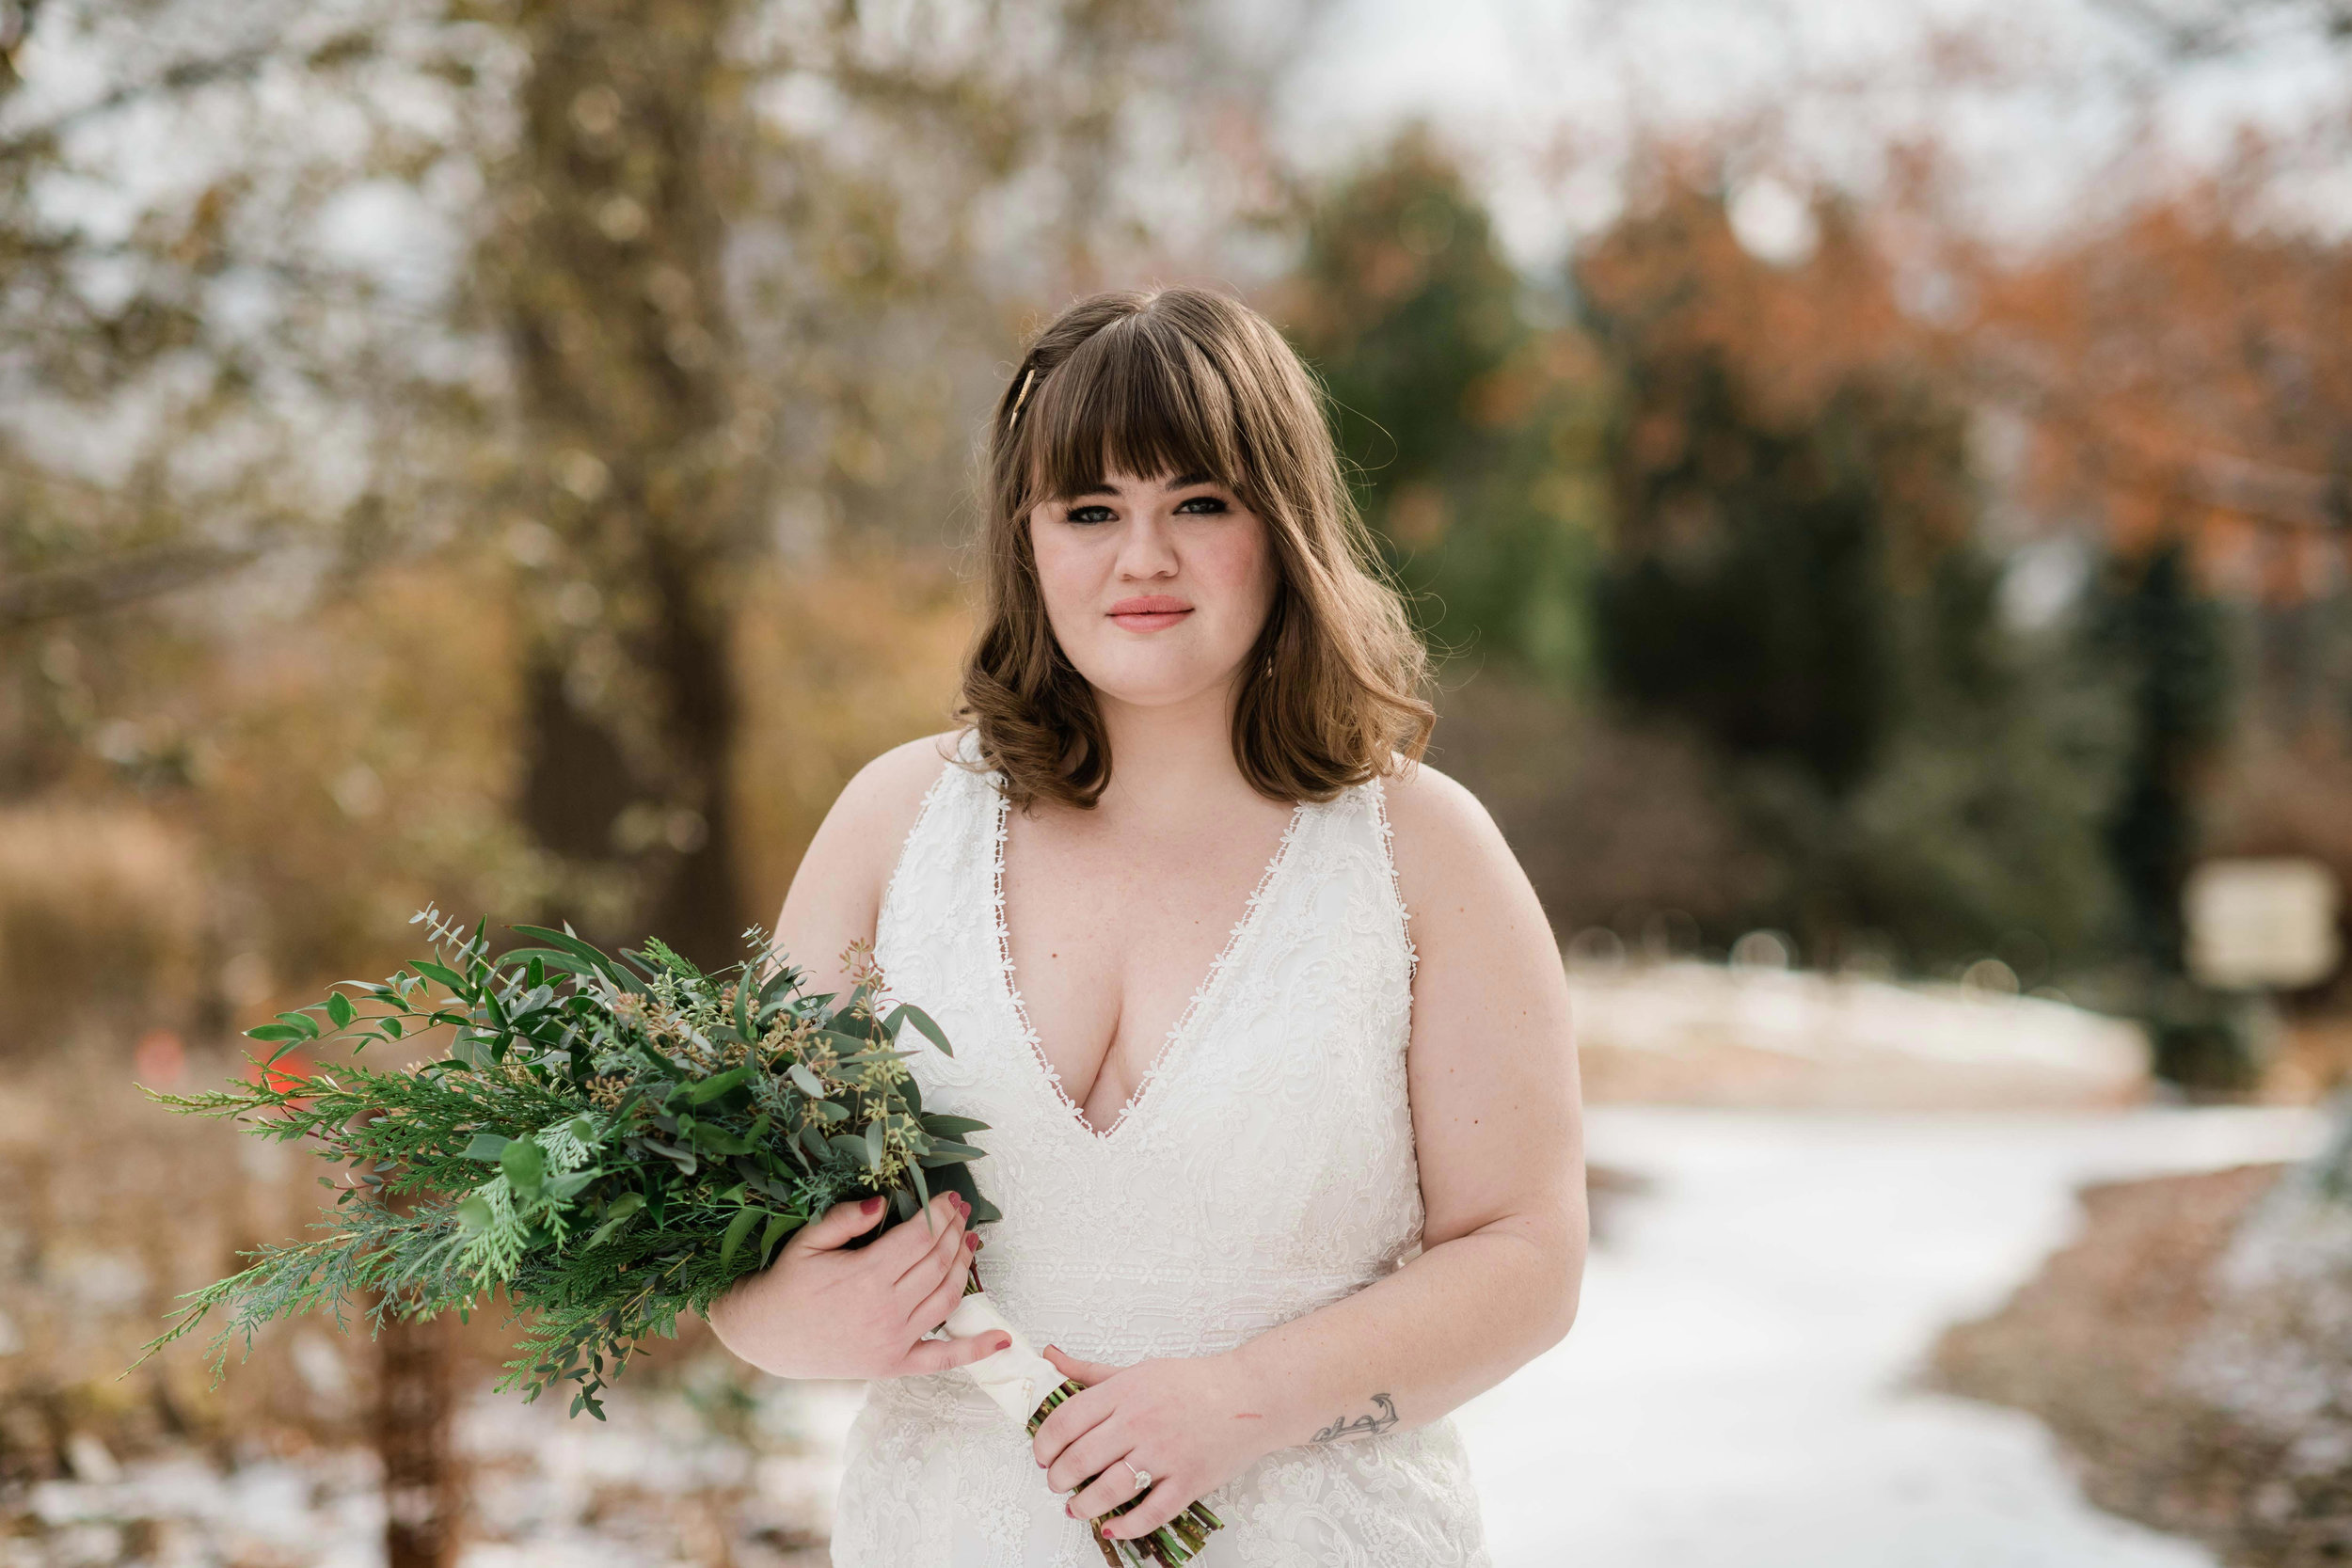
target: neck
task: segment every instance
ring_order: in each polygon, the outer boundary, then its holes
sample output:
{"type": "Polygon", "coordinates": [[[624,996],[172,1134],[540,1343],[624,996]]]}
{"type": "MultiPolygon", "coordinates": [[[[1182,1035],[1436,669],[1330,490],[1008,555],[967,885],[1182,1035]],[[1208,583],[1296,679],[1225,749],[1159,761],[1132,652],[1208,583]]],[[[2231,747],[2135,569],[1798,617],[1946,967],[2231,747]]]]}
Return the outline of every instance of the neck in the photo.
{"type": "Polygon", "coordinates": [[[1096,700],[1112,757],[1113,772],[1101,802],[1119,813],[1136,808],[1154,816],[1248,788],[1232,752],[1232,718],[1238,689],[1237,680],[1230,680],[1178,703],[1144,706],[1122,702],[1097,689],[1096,700]]]}

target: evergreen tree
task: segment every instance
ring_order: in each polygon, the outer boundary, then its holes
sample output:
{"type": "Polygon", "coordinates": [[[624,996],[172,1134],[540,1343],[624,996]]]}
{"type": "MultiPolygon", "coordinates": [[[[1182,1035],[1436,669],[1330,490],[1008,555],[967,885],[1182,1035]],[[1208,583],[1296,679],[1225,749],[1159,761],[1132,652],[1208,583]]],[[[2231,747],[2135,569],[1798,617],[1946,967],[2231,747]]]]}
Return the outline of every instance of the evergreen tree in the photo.
{"type": "Polygon", "coordinates": [[[1631,716],[1692,729],[1722,757],[1749,826],[1783,866],[1777,891],[1742,919],[1792,930],[1808,959],[1833,961],[1856,942],[1890,940],[1915,968],[1945,968],[2008,946],[2087,961],[2110,935],[2113,894],[2097,838],[2116,751],[2095,722],[2095,691],[2060,653],[2024,641],[1999,616],[1998,564],[1975,539],[1981,497],[1969,452],[1967,410],[1940,388],[1932,361],[1904,354],[1882,264],[1860,230],[1825,205],[1818,254],[1795,270],[1770,266],[1738,245],[1717,193],[1675,183],[1579,257],[1575,273],[1587,326],[1608,354],[1621,396],[1608,436],[1613,506],[1608,558],[1593,578],[1597,662],[1603,689],[1631,716]]]}
{"type": "Polygon", "coordinates": [[[2233,1007],[2187,980],[2182,895],[2196,851],[2201,776],[2228,723],[2232,674],[2220,606],[2199,591],[2184,539],[2175,532],[2140,557],[2112,555],[2092,594],[2083,631],[2090,653],[2111,671],[2127,736],[2123,778],[2104,823],[2105,843],[2124,895],[2130,953],[2149,976],[2141,1004],[2154,1042],[2159,1072],[2177,1081],[2206,1087],[2241,1087],[2252,1069],[2245,1029],[2233,1007]]]}
{"type": "Polygon", "coordinates": [[[1601,513],[1597,433],[1606,394],[1597,359],[1577,333],[1534,325],[1526,285],[1501,252],[1486,212],[1424,130],[1405,133],[1379,164],[1338,187],[1310,215],[1305,261],[1278,309],[1335,400],[1340,447],[1359,476],[1361,505],[1441,650],[1491,656],[1561,686],[1585,670],[1584,581],[1601,513]]]}
{"type": "Polygon", "coordinates": [[[1686,363],[1654,358],[1632,347],[1623,367],[1629,396],[1613,451],[1617,474],[1616,546],[1594,582],[1600,673],[1609,691],[1634,706],[1677,713],[1734,756],[1788,759],[1832,797],[1846,795],[1867,772],[1894,721],[1894,606],[1872,465],[1876,436],[1867,389],[1849,389],[1809,425],[1780,429],[1760,419],[1721,355],[1704,352],[1686,363]]]}

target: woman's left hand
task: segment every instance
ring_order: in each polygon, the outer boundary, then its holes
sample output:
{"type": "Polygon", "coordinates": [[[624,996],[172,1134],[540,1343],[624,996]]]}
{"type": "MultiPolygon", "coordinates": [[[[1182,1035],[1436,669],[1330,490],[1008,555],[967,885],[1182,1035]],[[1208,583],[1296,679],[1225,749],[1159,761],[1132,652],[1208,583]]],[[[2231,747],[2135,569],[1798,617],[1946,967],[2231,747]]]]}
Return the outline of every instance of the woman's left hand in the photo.
{"type": "Polygon", "coordinates": [[[1146,1500],[1102,1528],[1106,1538],[1144,1537],[1270,1450],[1260,1439],[1265,1413],[1253,1407],[1229,1356],[1151,1359],[1123,1368],[1080,1360],[1048,1345],[1042,1354],[1085,1390],[1064,1402],[1039,1425],[1032,1447],[1054,1492],[1064,1493],[1096,1477],[1071,1500],[1066,1511],[1082,1521],[1107,1513],[1136,1495],[1130,1465],[1152,1477],[1146,1500]]]}

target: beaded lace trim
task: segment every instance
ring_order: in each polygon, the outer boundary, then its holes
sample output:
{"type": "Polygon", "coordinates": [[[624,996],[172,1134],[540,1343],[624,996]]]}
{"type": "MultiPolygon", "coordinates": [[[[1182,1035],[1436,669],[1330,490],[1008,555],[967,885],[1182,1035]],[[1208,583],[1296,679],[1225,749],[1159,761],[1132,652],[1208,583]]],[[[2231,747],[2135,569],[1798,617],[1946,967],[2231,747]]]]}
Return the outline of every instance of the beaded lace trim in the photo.
{"type": "Polygon", "coordinates": [[[1407,987],[1418,976],[1418,952],[1411,940],[1411,916],[1403,895],[1393,855],[1393,835],[1385,801],[1385,781],[1375,776],[1369,784],[1374,816],[1379,838],[1382,857],[1405,941],[1408,959],[1407,987]]]}

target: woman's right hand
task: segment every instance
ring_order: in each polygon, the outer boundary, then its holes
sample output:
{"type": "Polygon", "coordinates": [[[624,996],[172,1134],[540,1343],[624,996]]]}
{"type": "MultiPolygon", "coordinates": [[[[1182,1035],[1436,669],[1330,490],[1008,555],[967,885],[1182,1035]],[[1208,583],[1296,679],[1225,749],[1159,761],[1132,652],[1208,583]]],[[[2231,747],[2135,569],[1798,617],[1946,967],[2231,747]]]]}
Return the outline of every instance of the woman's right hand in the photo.
{"type": "Polygon", "coordinates": [[[773,1375],[799,1378],[875,1379],[940,1371],[984,1358],[1010,1343],[995,1331],[965,1339],[925,1339],[944,1323],[961,1298],[977,1237],[967,1233],[968,1205],[951,1191],[932,1198],[930,1227],[911,1219],[865,1247],[850,1250],[845,1243],[873,1227],[884,1213],[884,1198],[837,1204],[787,1240],[773,1265],[745,1276],[712,1305],[707,1318],[722,1343],[739,1357],[773,1375]]]}

